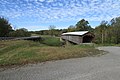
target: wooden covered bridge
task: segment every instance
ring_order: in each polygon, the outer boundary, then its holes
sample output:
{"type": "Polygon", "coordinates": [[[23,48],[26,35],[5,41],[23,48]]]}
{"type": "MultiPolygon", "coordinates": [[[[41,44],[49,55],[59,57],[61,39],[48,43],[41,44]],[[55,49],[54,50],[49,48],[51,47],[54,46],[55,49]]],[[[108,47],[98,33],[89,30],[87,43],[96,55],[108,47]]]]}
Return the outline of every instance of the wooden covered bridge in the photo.
{"type": "Polygon", "coordinates": [[[95,34],[93,34],[88,31],[80,31],[78,32],[70,32],[64,33],[61,35],[61,39],[66,42],[70,42],[76,44],[87,43],[91,43],[95,36],[93,35],[95,34]]]}

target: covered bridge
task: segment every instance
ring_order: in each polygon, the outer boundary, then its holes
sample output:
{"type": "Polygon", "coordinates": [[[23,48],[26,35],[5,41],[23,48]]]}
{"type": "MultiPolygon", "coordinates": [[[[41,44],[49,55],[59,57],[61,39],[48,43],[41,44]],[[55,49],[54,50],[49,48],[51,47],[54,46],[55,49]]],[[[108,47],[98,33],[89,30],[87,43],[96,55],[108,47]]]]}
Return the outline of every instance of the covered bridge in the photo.
{"type": "Polygon", "coordinates": [[[91,43],[95,36],[93,35],[95,34],[93,34],[88,31],[80,31],[78,32],[70,32],[64,33],[61,35],[61,39],[65,41],[68,41],[76,44],[87,43],[91,43]]]}

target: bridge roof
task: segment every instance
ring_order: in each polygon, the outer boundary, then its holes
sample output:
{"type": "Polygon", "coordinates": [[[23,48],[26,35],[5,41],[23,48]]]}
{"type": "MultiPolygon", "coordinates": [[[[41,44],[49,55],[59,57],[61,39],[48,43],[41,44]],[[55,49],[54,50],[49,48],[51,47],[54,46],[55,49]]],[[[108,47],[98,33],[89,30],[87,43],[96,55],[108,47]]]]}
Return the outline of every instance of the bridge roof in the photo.
{"type": "Polygon", "coordinates": [[[79,31],[75,32],[70,32],[64,33],[61,35],[77,35],[81,36],[89,32],[90,31],[79,31]]]}

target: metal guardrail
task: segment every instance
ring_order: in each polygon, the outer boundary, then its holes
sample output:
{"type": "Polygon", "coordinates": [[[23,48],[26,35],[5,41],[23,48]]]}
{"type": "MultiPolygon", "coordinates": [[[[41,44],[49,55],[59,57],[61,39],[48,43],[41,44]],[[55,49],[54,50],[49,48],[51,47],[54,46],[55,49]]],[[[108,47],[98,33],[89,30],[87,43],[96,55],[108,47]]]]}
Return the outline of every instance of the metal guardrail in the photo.
{"type": "Polygon", "coordinates": [[[31,37],[0,37],[0,41],[5,40],[40,40],[42,38],[38,36],[33,36],[31,37]]]}
{"type": "Polygon", "coordinates": [[[0,37],[0,40],[9,40],[16,39],[14,37],[0,37]]]}

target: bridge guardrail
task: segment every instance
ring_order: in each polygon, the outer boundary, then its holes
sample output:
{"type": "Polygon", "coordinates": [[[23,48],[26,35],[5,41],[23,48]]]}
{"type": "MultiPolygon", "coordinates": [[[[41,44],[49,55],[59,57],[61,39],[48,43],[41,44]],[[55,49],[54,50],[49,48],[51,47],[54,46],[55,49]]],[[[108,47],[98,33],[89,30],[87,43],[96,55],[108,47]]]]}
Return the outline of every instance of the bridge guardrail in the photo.
{"type": "Polygon", "coordinates": [[[40,37],[0,37],[0,41],[5,40],[37,40],[42,38],[40,37]]]}

